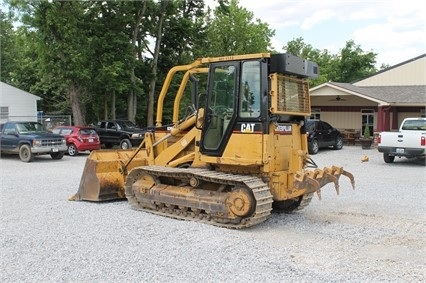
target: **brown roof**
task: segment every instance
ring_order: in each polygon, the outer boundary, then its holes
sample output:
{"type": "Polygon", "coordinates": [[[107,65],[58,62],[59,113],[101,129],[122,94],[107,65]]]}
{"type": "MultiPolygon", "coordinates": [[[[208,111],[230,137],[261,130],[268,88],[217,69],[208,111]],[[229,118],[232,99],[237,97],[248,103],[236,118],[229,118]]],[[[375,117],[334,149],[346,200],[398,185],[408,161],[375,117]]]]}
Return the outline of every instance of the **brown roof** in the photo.
{"type": "Polygon", "coordinates": [[[341,83],[329,82],[328,85],[333,85],[340,88],[366,96],[386,102],[391,103],[415,103],[426,104],[426,85],[410,86],[355,86],[349,83],[341,83]]]}

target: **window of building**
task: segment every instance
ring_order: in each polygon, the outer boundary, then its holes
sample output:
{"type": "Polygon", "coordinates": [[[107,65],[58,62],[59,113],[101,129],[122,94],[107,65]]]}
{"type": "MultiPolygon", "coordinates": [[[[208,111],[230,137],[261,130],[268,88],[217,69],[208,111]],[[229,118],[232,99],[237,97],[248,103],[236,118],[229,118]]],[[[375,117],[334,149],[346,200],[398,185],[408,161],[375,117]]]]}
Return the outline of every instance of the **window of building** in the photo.
{"type": "Polygon", "coordinates": [[[372,109],[361,109],[361,122],[362,124],[361,135],[363,135],[366,126],[368,126],[371,134],[374,132],[374,110],[372,109]]]}
{"type": "Polygon", "coordinates": [[[9,117],[9,107],[7,106],[1,106],[0,109],[0,119],[8,119],[9,117]]]}
{"type": "Polygon", "coordinates": [[[311,114],[310,119],[316,119],[320,120],[320,109],[318,108],[315,108],[311,109],[311,114]]]}

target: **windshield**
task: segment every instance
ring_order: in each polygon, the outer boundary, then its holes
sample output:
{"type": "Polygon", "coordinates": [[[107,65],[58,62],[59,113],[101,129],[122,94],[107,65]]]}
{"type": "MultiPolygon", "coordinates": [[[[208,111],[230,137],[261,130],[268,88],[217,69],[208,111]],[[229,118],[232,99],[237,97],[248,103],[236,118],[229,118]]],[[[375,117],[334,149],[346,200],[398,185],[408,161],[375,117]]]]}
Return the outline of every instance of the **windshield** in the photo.
{"type": "Polygon", "coordinates": [[[418,120],[406,120],[402,128],[402,130],[411,130],[415,131],[420,130],[426,130],[426,120],[420,119],[418,120]]]}
{"type": "Polygon", "coordinates": [[[306,129],[308,132],[312,132],[315,131],[315,122],[311,120],[307,120],[309,121],[306,121],[306,129]]]}
{"type": "Polygon", "coordinates": [[[80,129],[79,133],[82,135],[95,135],[97,134],[95,130],[90,128],[83,128],[85,129],[80,129]]]}
{"type": "Polygon", "coordinates": [[[123,121],[117,121],[117,124],[122,128],[128,128],[132,129],[134,128],[138,128],[138,126],[136,126],[133,122],[125,120],[121,120],[123,121]]]}
{"type": "Polygon", "coordinates": [[[47,132],[47,131],[43,125],[39,123],[35,122],[19,122],[21,123],[17,123],[16,126],[17,129],[20,134],[32,133],[43,132],[47,132]]]}

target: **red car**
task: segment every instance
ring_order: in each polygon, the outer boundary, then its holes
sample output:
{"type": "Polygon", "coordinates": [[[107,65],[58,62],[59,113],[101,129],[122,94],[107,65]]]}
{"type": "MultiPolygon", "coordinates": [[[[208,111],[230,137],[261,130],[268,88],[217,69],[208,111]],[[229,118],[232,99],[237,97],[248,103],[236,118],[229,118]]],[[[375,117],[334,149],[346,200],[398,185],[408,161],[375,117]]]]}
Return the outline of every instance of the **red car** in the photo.
{"type": "Polygon", "coordinates": [[[101,148],[100,139],[94,128],[85,126],[57,126],[51,131],[54,133],[59,134],[65,137],[68,148],[67,153],[71,156],[76,156],[81,151],[93,150],[97,150],[101,148]]]}

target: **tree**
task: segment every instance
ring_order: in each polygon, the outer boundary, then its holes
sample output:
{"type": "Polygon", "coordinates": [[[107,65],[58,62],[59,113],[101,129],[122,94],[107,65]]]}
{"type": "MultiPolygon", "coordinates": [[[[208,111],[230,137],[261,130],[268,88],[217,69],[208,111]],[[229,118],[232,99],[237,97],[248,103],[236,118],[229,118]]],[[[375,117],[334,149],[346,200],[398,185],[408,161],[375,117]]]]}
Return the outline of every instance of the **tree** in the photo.
{"type": "Polygon", "coordinates": [[[313,87],[329,81],[330,76],[335,72],[335,66],[337,61],[335,55],[330,54],[328,50],[322,50],[316,49],[311,45],[305,43],[302,37],[300,37],[288,42],[284,48],[285,52],[295,55],[314,62],[318,64],[320,70],[318,78],[310,80],[310,86],[313,87]]]}
{"type": "Polygon", "coordinates": [[[118,114],[123,119],[123,113],[127,112],[128,118],[134,116],[133,111],[133,104],[128,108],[127,101],[134,101],[133,96],[131,100],[129,97],[135,95],[134,86],[132,78],[133,71],[135,64],[135,51],[134,45],[130,40],[133,31],[128,27],[134,24],[134,14],[129,12],[136,8],[131,3],[112,1],[102,2],[94,1],[87,11],[87,20],[91,22],[91,27],[90,31],[87,35],[89,40],[89,48],[96,51],[96,56],[92,58],[90,63],[93,80],[89,86],[93,103],[86,106],[92,108],[95,113],[102,109],[104,119],[115,119],[118,114]],[[129,114],[129,108],[132,109],[129,114]]]}
{"type": "MultiPolygon", "coordinates": [[[[203,39],[205,38],[204,7],[204,2],[201,0],[177,0],[175,1],[161,1],[149,12],[150,16],[145,23],[149,28],[150,35],[154,40],[154,50],[150,49],[149,45],[145,46],[147,51],[151,56],[150,63],[151,72],[144,77],[150,80],[149,87],[149,94],[147,122],[148,126],[154,125],[154,109],[157,96],[163,85],[156,82],[163,82],[170,68],[177,65],[186,64],[194,59],[203,39]]],[[[166,99],[163,116],[167,116],[166,120],[171,120],[173,105],[173,99],[166,99]]],[[[169,88],[169,92],[175,93],[179,86],[180,73],[176,75],[169,88]]]]}
{"type": "Polygon", "coordinates": [[[0,76],[2,81],[7,83],[11,83],[11,74],[13,71],[15,65],[16,67],[16,51],[17,51],[15,43],[15,33],[13,29],[13,18],[11,13],[7,14],[0,10],[0,22],[1,30],[0,28],[1,47],[0,62],[1,66],[0,71],[0,76]]]}
{"type": "Polygon", "coordinates": [[[253,13],[238,5],[238,0],[230,0],[229,6],[220,5],[215,8],[213,19],[207,18],[207,44],[204,50],[204,55],[209,56],[214,56],[231,55],[252,53],[263,52],[267,52],[272,49],[271,44],[271,39],[274,35],[276,31],[269,29],[268,23],[263,23],[260,19],[253,20],[253,13]]]}
{"type": "Polygon", "coordinates": [[[377,71],[375,68],[376,58],[377,54],[372,52],[366,52],[361,49],[360,46],[355,44],[353,40],[349,40],[341,51],[339,55],[338,54],[339,64],[335,67],[337,67],[337,71],[333,80],[333,81],[350,83],[359,79],[364,78],[375,73],[377,71]]]}
{"type": "MultiPolygon", "coordinates": [[[[101,109],[104,117],[108,116],[115,117],[117,103],[120,113],[129,108],[133,110],[128,113],[130,117],[134,116],[134,104],[127,105],[125,93],[132,97],[141,91],[131,76],[133,70],[137,64],[131,40],[134,31],[129,28],[141,22],[134,21],[133,17],[144,2],[108,1],[104,2],[94,1],[54,1],[50,2],[42,1],[35,1],[29,2],[16,0],[13,7],[19,8],[23,15],[21,21],[25,26],[27,31],[32,31],[33,39],[28,41],[34,45],[37,65],[36,71],[38,78],[37,82],[32,85],[32,92],[52,102],[57,112],[72,110],[74,124],[86,124],[86,113],[91,120],[99,119],[101,109]]],[[[132,103],[136,100],[128,99],[132,103]]]]}
{"type": "MultiPolygon", "coordinates": [[[[55,1],[51,3],[43,1],[35,1],[31,2],[21,1],[15,1],[13,6],[20,9],[23,14],[21,21],[24,26],[23,27],[31,37],[32,43],[37,56],[36,61],[37,82],[32,85],[31,89],[43,94],[48,94],[54,97],[59,101],[66,102],[71,107],[73,114],[73,119],[75,124],[85,124],[85,110],[84,106],[87,92],[86,86],[90,78],[88,63],[93,51],[87,47],[87,39],[86,32],[90,26],[84,18],[87,2],[65,2],[55,1]]],[[[60,108],[65,103],[61,103],[56,107],[60,108]]]]}
{"type": "MultiPolygon", "coordinates": [[[[6,0],[12,8],[19,8],[21,27],[13,28],[13,15],[1,12],[1,65],[2,80],[42,97],[43,109],[46,113],[67,114],[72,111],[74,124],[84,124],[102,118],[126,117],[131,120],[145,121],[148,126],[153,125],[155,102],[163,81],[171,67],[189,63],[200,57],[231,55],[264,52],[273,52],[270,42],[275,32],[265,23],[253,18],[253,13],[239,6],[238,0],[218,0],[219,5],[212,11],[204,11],[204,0],[88,1],[44,1],[6,0]]],[[[317,62],[320,67],[320,78],[311,81],[311,87],[330,80],[344,82],[360,78],[374,72],[375,53],[363,51],[350,40],[337,56],[326,50],[318,50],[303,42],[303,38],[297,38],[286,45],[286,52],[317,62]]],[[[170,120],[174,101],[167,98],[163,115],[170,120]]],[[[181,74],[177,74],[168,92],[173,93],[179,88],[181,74]]],[[[191,101],[190,93],[186,88],[183,103],[189,105],[191,101]]],[[[181,114],[187,109],[180,107],[181,114]]]]}
{"type": "Polygon", "coordinates": [[[299,37],[287,43],[287,46],[284,47],[285,52],[316,62],[319,66],[320,70],[320,74],[319,78],[311,80],[311,87],[324,83],[328,81],[343,82],[349,83],[362,78],[369,76],[377,71],[374,66],[377,54],[370,52],[365,52],[351,40],[347,42],[345,47],[341,50],[340,54],[330,54],[328,50],[323,50],[321,51],[304,42],[303,38],[299,37]]]}
{"type": "Polygon", "coordinates": [[[163,25],[165,20],[167,16],[167,8],[169,4],[167,0],[164,0],[159,2],[158,10],[158,14],[155,18],[157,22],[155,34],[155,45],[154,50],[151,54],[153,57],[151,67],[151,79],[149,85],[148,103],[147,124],[149,126],[153,126],[154,106],[155,94],[157,78],[158,63],[163,34],[163,25]]]}

